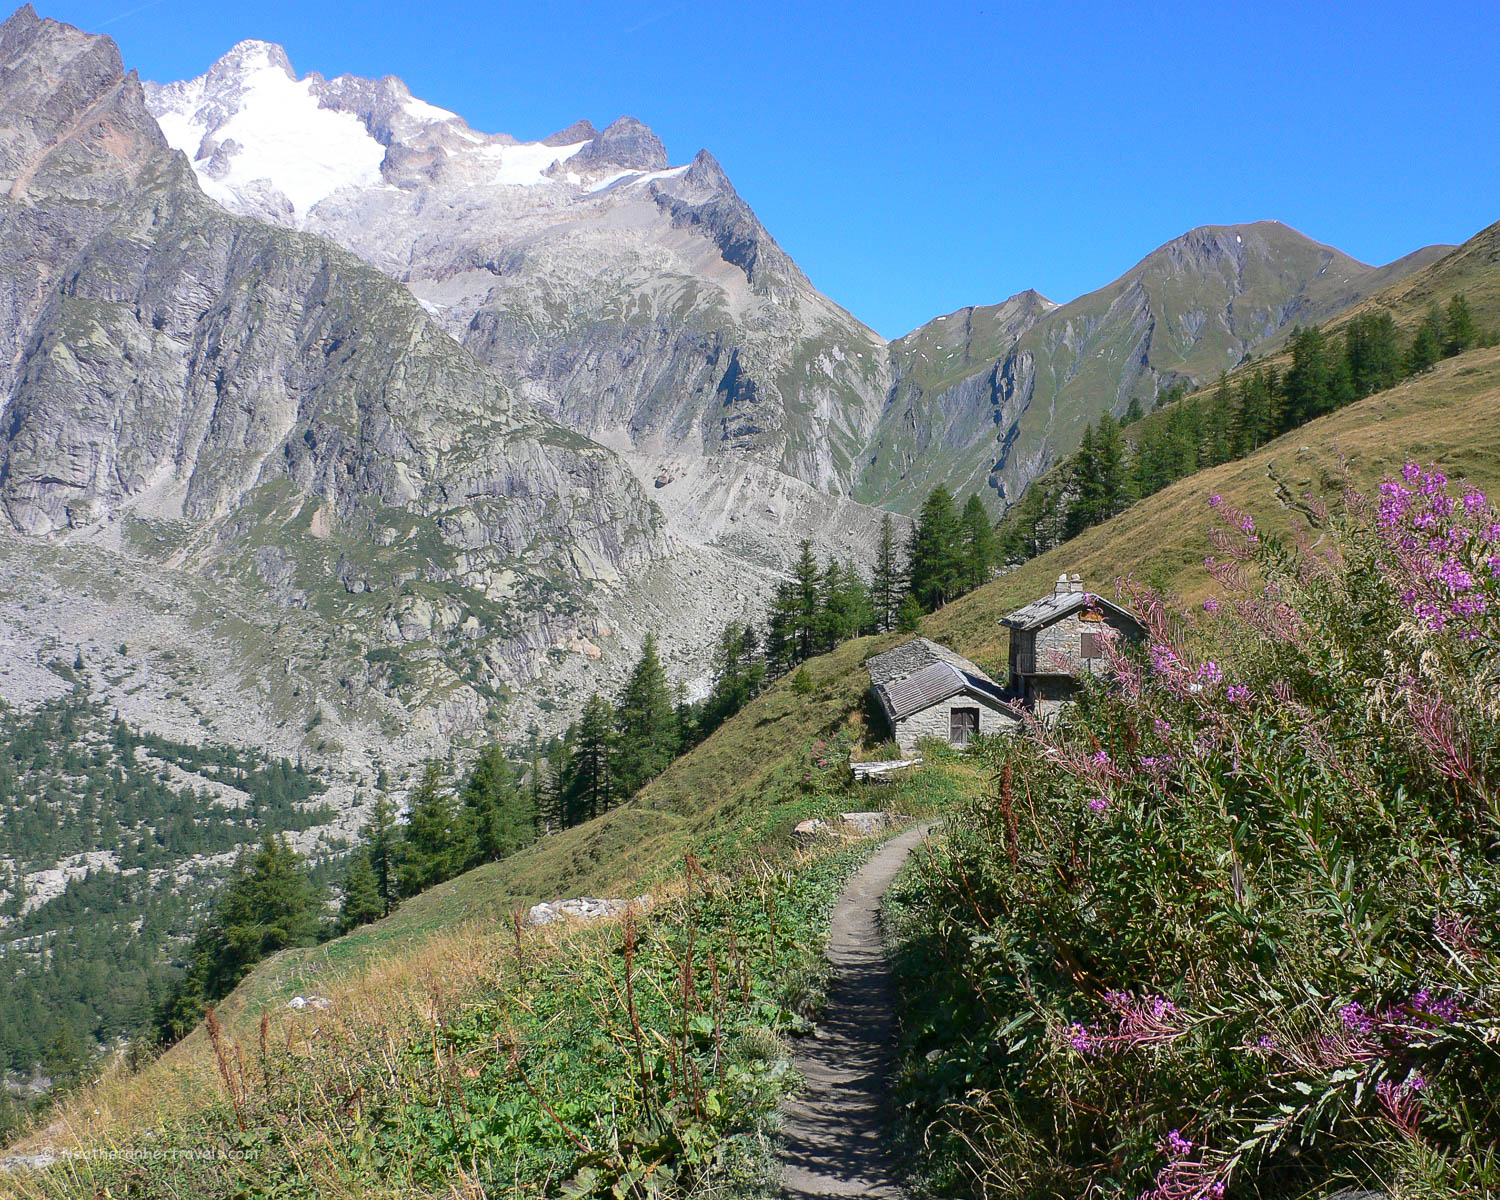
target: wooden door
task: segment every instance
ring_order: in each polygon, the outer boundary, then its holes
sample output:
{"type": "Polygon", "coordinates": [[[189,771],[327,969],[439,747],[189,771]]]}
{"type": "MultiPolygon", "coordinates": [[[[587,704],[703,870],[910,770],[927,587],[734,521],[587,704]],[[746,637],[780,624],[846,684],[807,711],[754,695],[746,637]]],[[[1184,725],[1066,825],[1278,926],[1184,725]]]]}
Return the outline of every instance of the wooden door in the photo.
{"type": "Polygon", "coordinates": [[[979,729],[979,710],[975,708],[955,708],[950,711],[950,743],[959,746],[966,746],[979,729]]]}

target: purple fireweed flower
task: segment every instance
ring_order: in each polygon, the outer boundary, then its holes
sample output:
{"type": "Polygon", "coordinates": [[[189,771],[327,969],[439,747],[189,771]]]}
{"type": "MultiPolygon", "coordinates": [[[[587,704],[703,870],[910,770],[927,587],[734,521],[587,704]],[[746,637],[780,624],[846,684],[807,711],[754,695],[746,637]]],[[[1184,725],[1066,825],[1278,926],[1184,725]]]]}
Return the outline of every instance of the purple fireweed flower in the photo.
{"type": "Polygon", "coordinates": [[[1159,717],[1153,717],[1153,726],[1156,733],[1161,736],[1165,736],[1171,732],[1173,728],[1171,723],[1163,718],[1159,717]]]}
{"type": "Polygon", "coordinates": [[[1111,765],[1111,757],[1107,751],[1101,748],[1094,755],[1092,760],[1095,765],[1102,767],[1107,767],[1111,765]]]}
{"type": "Polygon", "coordinates": [[[1222,496],[1218,493],[1213,493],[1208,499],[1208,507],[1216,509],[1223,504],[1222,496]]]}
{"type": "Polygon", "coordinates": [[[1231,685],[1226,691],[1226,698],[1231,702],[1237,704],[1247,704],[1251,697],[1250,689],[1243,685],[1231,685]]]}
{"type": "Polygon", "coordinates": [[[1220,609],[1220,605],[1217,599],[1210,597],[1203,601],[1203,610],[1210,614],[1217,614],[1220,609]]]}
{"type": "Polygon", "coordinates": [[[1092,1053],[1094,1048],[1092,1036],[1084,1025],[1075,1023],[1070,1028],[1068,1041],[1073,1050],[1078,1053],[1086,1056],[1092,1053]]]}
{"type": "Polygon", "coordinates": [[[1209,686],[1215,686],[1222,681],[1223,677],[1222,671],[1214,661],[1209,660],[1199,666],[1196,673],[1196,679],[1199,683],[1209,686]]]}
{"type": "Polygon", "coordinates": [[[1110,801],[1107,797],[1100,796],[1090,800],[1088,805],[1091,811],[1096,814],[1101,814],[1109,809],[1110,801]]]}
{"type": "Polygon", "coordinates": [[[1161,1151],[1174,1160],[1184,1158],[1192,1152],[1194,1145],[1192,1141],[1183,1137],[1178,1129],[1172,1129],[1160,1145],[1161,1151]]]}
{"type": "Polygon", "coordinates": [[[1340,1008],[1339,1016],[1345,1028],[1352,1032],[1366,1034],[1373,1032],[1375,1025],[1374,1020],[1358,1002],[1352,1002],[1340,1008]]]}

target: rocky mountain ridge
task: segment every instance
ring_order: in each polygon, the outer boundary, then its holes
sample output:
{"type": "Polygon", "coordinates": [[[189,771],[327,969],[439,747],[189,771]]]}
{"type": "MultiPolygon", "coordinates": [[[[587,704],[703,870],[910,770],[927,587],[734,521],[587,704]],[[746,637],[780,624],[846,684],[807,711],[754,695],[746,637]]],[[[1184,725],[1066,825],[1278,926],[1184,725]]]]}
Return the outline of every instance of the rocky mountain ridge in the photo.
{"type": "MultiPolygon", "coordinates": [[[[39,17],[25,6],[0,27],[0,179],[0,389],[0,507],[19,533],[79,547],[68,569],[96,582],[111,568],[83,546],[151,565],[180,594],[218,586],[220,615],[245,611],[237,591],[249,588],[285,609],[312,612],[323,648],[313,686],[282,695],[274,672],[243,670],[263,709],[299,708],[329,753],[379,741],[382,724],[406,719],[442,738],[477,730],[499,703],[557,671],[555,658],[628,660],[633,637],[618,638],[607,657],[597,644],[641,614],[631,577],[660,574],[671,553],[656,506],[618,456],[550,420],[438,328],[405,289],[327,240],[231,214],[205,197],[185,160],[168,146],[112,42],[39,17]]],[[[18,658],[44,654],[51,621],[18,621],[18,658]]],[[[22,542],[6,557],[41,559],[22,542]]],[[[25,606],[20,585],[5,596],[25,606]]]]}
{"type": "MultiPolygon", "coordinates": [[[[473,130],[457,115],[415,98],[399,79],[297,77],[280,46],[247,41],[194,81],[147,88],[150,107],[214,194],[241,211],[320,232],[404,282],[446,329],[559,421],[620,451],[647,483],[682,478],[685,459],[707,460],[691,473],[711,494],[658,496],[679,536],[704,541],[695,513],[762,492],[769,471],[811,487],[836,524],[868,525],[856,502],[909,513],[935,483],[982,493],[998,511],[1075,444],[1086,424],[1139,398],[1147,404],[1179,379],[1204,384],[1299,321],[1322,320],[1431,261],[1443,248],[1432,248],[1374,269],[1274,222],[1202,227],[1164,245],[1106,288],[1060,306],[1032,292],[940,317],[889,345],[818,291],[767,232],[707,151],[674,168],[661,141],[642,123],[624,116],[602,132],[583,120],[535,144],[473,130]],[[312,167],[279,133],[282,111],[261,80],[299,94],[307,126],[341,119],[365,145],[364,172],[301,206],[288,199],[312,167]]],[[[743,518],[760,550],[776,555],[782,529],[756,519],[753,498],[743,518]]]]}

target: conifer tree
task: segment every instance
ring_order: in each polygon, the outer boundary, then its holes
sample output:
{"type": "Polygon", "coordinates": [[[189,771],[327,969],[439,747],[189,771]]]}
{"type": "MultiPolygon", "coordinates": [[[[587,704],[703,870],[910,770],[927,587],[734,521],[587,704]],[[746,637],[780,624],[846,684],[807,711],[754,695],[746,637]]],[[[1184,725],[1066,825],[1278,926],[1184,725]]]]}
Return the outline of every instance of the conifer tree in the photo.
{"type": "Polygon", "coordinates": [[[793,569],[792,594],[794,619],[793,634],[797,662],[804,661],[814,653],[818,636],[822,601],[822,581],[810,541],[804,539],[800,544],[798,559],[793,569]]]}
{"type": "MultiPolygon", "coordinates": [[[[663,770],[672,760],[678,749],[678,732],[671,691],[658,655],[654,634],[647,633],[641,656],[622,690],[616,713],[617,746],[615,778],[621,799],[627,799],[663,770]]],[[[814,571],[814,594],[813,617],[816,618],[816,575],[814,571]]]]}
{"type": "Polygon", "coordinates": [[[608,810],[617,798],[614,774],[614,754],[616,715],[606,700],[594,692],[586,702],[575,732],[564,799],[566,823],[570,825],[599,816],[608,810]]]}
{"type": "Polygon", "coordinates": [[[1286,376],[1287,418],[1294,425],[1299,425],[1333,409],[1336,365],[1328,347],[1326,335],[1317,327],[1298,327],[1292,334],[1291,343],[1293,362],[1286,376]]]}
{"type": "Polygon", "coordinates": [[[1348,363],[1355,396],[1362,397],[1387,389],[1399,381],[1403,373],[1397,329],[1393,318],[1388,311],[1361,314],[1351,319],[1344,331],[1344,352],[1348,363]]]}
{"type": "Polygon", "coordinates": [[[1407,365],[1410,373],[1415,374],[1427,370],[1442,357],[1445,340],[1445,321],[1442,313],[1434,302],[1418,328],[1407,356],[1407,365]]]}
{"type": "Polygon", "coordinates": [[[268,834],[257,853],[242,852],[210,917],[191,943],[187,968],[158,1015],[158,1030],[166,1041],[183,1036],[200,1017],[205,1006],[225,997],[259,960],[282,949],[313,944],[318,938],[317,896],[301,859],[283,837],[268,834]]]}
{"type": "Polygon", "coordinates": [[[967,590],[973,590],[987,582],[999,558],[999,545],[994,526],[981,498],[976,493],[967,500],[960,516],[963,543],[964,585],[967,590]]]}
{"type": "Polygon", "coordinates": [[[383,791],[378,793],[369,818],[362,830],[365,850],[382,904],[381,916],[387,916],[397,904],[398,884],[397,878],[400,832],[387,794],[383,791]]]}
{"type": "Polygon", "coordinates": [[[477,857],[477,835],[470,814],[456,803],[445,781],[447,771],[438,760],[429,760],[424,767],[422,779],[409,798],[399,875],[401,895],[410,896],[460,873],[477,857]]]}
{"type": "Polygon", "coordinates": [[[570,738],[553,737],[547,745],[544,756],[539,764],[540,774],[538,785],[538,807],[541,821],[548,829],[557,830],[565,828],[569,825],[567,806],[567,786],[573,772],[573,749],[570,738]]]}
{"type": "Polygon", "coordinates": [[[910,590],[925,611],[933,611],[957,595],[962,588],[963,562],[959,521],[951,493],[940,484],[929,494],[910,537],[908,552],[910,590]]]}
{"type": "Polygon", "coordinates": [[[920,630],[923,614],[923,609],[913,593],[908,593],[903,599],[898,611],[897,628],[901,633],[916,633],[920,630]]]}
{"type": "Polygon", "coordinates": [[[362,849],[351,855],[340,887],[341,899],[337,930],[341,935],[380,918],[385,914],[385,907],[368,853],[362,849]]]}
{"type": "Polygon", "coordinates": [[[1479,337],[1466,296],[1460,293],[1453,296],[1446,309],[1444,323],[1444,339],[1443,352],[1445,356],[1453,356],[1464,352],[1479,344],[1479,337]]]}
{"type": "Polygon", "coordinates": [[[463,800],[476,832],[477,861],[495,861],[505,858],[535,840],[538,816],[534,800],[527,789],[522,787],[513,768],[499,745],[491,745],[481,751],[464,785],[463,800]]]}
{"type": "Polygon", "coordinates": [[[872,596],[879,630],[888,631],[894,627],[896,616],[905,588],[891,513],[885,513],[882,518],[872,588],[872,596]]]}

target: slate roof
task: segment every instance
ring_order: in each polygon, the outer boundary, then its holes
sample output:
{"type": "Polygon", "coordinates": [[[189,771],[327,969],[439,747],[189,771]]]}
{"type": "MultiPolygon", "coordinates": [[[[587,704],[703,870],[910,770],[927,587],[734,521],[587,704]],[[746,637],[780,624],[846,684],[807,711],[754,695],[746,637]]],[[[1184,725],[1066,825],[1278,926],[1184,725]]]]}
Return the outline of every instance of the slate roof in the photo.
{"type": "Polygon", "coordinates": [[[1009,628],[1024,631],[1032,631],[1051,624],[1090,604],[1125,620],[1140,628],[1139,619],[1130,611],[1095,594],[1084,592],[1069,592],[1058,594],[1049,594],[1030,603],[1004,617],[1000,623],[1009,628]]]}
{"type": "Polygon", "coordinates": [[[915,637],[890,650],[874,656],[866,661],[872,684],[877,686],[911,676],[924,668],[937,663],[949,663],[961,670],[985,679],[989,678],[977,665],[950,649],[924,637],[915,637]]]}
{"type": "Polygon", "coordinates": [[[925,709],[961,693],[973,694],[1001,707],[1019,718],[1020,714],[1011,705],[1003,688],[974,664],[951,650],[925,638],[914,639],[867,661],[874,690],[890,722],[902,721],[925,709]]]}

